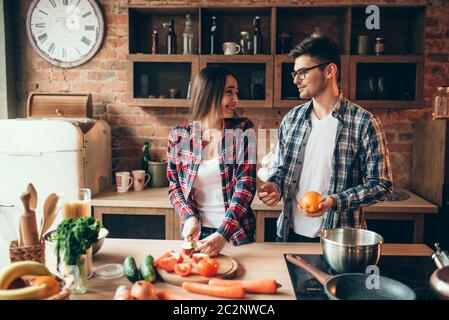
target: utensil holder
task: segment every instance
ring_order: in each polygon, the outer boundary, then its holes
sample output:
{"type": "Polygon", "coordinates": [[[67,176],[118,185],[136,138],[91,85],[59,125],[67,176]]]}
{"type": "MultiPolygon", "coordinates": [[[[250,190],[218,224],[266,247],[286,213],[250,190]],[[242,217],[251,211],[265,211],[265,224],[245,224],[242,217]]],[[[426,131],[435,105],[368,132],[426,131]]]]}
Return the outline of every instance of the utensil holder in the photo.
{"type": "Polygon", "coordinates": [[[43,240],[38,244],[33,245],[29,246],[19,246],[18,241],[10,241],[9,251],[10,259],[11,263],[18,261],[36,261],[45,264],[45,244],[43,240]]]}

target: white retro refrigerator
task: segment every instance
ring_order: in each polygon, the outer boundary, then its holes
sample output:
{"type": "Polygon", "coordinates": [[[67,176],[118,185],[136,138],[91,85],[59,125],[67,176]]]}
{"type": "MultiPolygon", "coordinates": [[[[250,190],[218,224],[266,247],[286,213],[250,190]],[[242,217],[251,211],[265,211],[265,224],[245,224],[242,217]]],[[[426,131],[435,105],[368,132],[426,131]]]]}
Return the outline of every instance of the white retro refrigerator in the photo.
{"type": "MultiPolygon", "coordinates": [[[[19,216],[23,210],[23,206],[20,200],[20,196],[26,189],[28,184],[32,183],[37,190],[38,198],[36,217],[39,225],[45,200],[50,193],[56,193],[75,188],[90,188],[93,195],[103,190],[111,185],[111,131],[109,126],[105,121],[86,118],[78,119],[20,119],[0,120],[0,211],[7,212],[13,224],[17,226],[19,216]]],[[[9,263],[8,247],[5,240],[0,237],[0,268],[9,263]]]]}

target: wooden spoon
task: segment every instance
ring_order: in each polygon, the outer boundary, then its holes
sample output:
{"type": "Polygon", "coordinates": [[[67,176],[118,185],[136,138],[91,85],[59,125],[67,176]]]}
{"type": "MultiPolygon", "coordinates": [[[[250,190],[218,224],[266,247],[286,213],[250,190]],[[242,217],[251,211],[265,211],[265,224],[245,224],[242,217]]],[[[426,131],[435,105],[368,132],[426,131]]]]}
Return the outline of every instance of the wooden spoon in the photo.
{"type": "Polygon", "coordinates": [[[37,192],[35,188],[32,183],[29,183],[27,187],[27,192],[31,193],[30,194],[30,208],[32,211],[36,211],[37,205],[37,192]]]}
{"type": "Polygon", "coordinates": [[[54,221],[54,217],[53,219],[52,216],[56,210],[56,206],[58,202],[59,198],[58,197],[55,193],[51,193],[47,198],[44,204],[42,224],[39,236],[39,239],[42,240],[42,238],[46,231],[50,228],[54,221]]]}

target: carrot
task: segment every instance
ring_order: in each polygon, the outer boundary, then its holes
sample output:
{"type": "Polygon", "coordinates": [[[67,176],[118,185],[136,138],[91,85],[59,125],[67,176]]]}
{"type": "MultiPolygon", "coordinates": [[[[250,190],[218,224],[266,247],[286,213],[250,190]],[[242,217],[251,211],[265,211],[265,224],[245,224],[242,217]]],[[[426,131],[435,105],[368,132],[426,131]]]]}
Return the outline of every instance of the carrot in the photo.
{"type": "Polygon", "coordinates": [[[190,292],[201,294],[218,297],[232,299],[240,299],[244,298],[245,294],[245,290],[240,286],[210,286],[207,284],[189,282],[185,281],[187,282],[183,282],[182,287],[186,290],[190,292]]]}
{"type": "Polygon", "coordinates": [[[257,293],[274,294],[280,286],[274,279],[256,280],[249,281],[241,280],[229,280],[223,279],[215,278],[209,280],[209,286],[239,286],[243,287],[246,292],[251,293],[257,293]]]}
{"type": "Polygon", "coordinates": [[[166,290],[161,290],[157,292],[157,296],[159,300],[188,300],[188,299],[179,295],[173,294],[166,290]]]}

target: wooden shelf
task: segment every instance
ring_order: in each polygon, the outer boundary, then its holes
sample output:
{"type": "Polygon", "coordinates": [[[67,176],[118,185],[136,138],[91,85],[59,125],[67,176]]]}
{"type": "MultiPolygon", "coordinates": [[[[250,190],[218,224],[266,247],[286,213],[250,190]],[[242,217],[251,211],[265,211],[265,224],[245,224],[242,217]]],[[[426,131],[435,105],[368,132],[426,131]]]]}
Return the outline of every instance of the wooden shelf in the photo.
{"type": "Polygon", "coordinates": [[[365,55],[352,55],[348,58],[350,59],[349,76],[350,92],[349,97],[355,103],[367,108],[374,109],[418,108],[423,107],[423,100],[424,56],[420,55],[383,55],[379,56],[365,55]],[[359,74],[359,68],[371,69],[370,75],[377,79],[377,73],[381,74],[386,82],[390,79],[389,84],[385,82],[385,99],[360,99],[361,93],[358,92],[358,87],[362,86],[362,81],[366,81],[365,76],[359,74]],[[402,91],[406,94],[407,90],[411,98],[395,99],[387,98],[394,96],[393,91],[402,91]],[[414,81],[409,90],[403,88],[407,81],[414,81]],[[405,81],[401,81],[401,76],[398,72],[403,72],[405,81]],[[388,68],[383,67],[388,64],[388,68]]]}
{"type": "Polygon", "coordinates": [[[188,92],[189,82],[193,82],[193,80],[199,72],[199,55],[162,55],[140,54],[130,54],[128,64],[128,104],[135,106],[150,107],[189,107],[189,101],[186,97],[188,92]],[[144,73],[148,76],[148,95],[163,95],[168,96],[165,98],[145,98],[141,96],[140,77],[144,73]],[[186,98],[170,99],[168,90],[171,86],[179,90],[178,96],[186,98]]]}
{"type": "Polygon", "coordinates": [[[273,55],[200,55],[200,64],[215,62],[220,63],[273,63],[273,55]]]}
{"type": "Polygon", "coordinates": [[[183,54],[178,55],[156,54],[157,55],[147,54],[129,54],[128,56],[128,60],[134,62],[187,62],[198,63],[199,61],[199,55],[181,55],[183,54]]]}
{"type": "Polygon", "coordinates": [[[231,56],[217,55],[201,55],[200,60],[200,70],[211,64],[223,65],[233,72],[236,77],[239,84],[239,108],[272,108],[273,94],[273,55],[235,55],[231,56]],[[258,99],[244,98],[249,96],[251,90],[249,86],[255,82],[249,78],[253,76],[252,71],[257,71],[257,73],[265,72],[265,76],[263,82],[265,90],[265,99],[258,99]]]}
{"type": "MultiPolygon", "coordinates": [[[[291,32],[291,47],[293,47],[318,28],[320,32],[332,38],[338,43],[341,50],[341,71],[340,87],[344,96],[366,108],[417,108],[423,106],[424,29],[425,13],[425,5],[380,5],[382,16],[381,30],[367,30],[365,24],[366,19],[365,6],[359,5],[299,5],[283,4],[266,5],[257,3],[252,6],[238,5],[217,7],[210,5],[186,5],[182,7],[161,5],[153,6],[149,4],[133,5],[128,7],[129,47],[128,90],[129,104],[143,106],[188,107],[188,99],[154,99],[137,97],[135,85],[139,69],[151,68],[142,64],[135,69],[136,64],[155,63],[180,64],[183,73],[187,72],[184,64],[190,64],[190,82],[194,79],[200,70],[209,64],[223,64],[232,69],[234,73],[241,73],[239,83],[242,87],[241,93],[244,97],[250,75],[242,73],[255,69],[265,71],[265,99],[240,99],[239,108],[289,108],[305,102],[294,97],[297,93],[294,87],[287,89],[283,87],[283,83],[293,83],[286,64],[294,64],[293,60],[280,53],[280,44],[278,35],[283,32],[291,32]],[[409,100],[387,100],[357,99],[357,87],[363,79],[357,77],[357,65],[369,70],[369,64],[379,64],[381,69],[386,63],[397,64],[416,64],[415,88],[411,92],[415,94],[414,98],[409,100]],[[220,43],[228,41],[239,42],[241,31],[252,32],[252,22],[255,16],[260,16],[265,55],[208,55],[211,16],[216,16],[220,43]],[[171,18],[175,19],[175,31],[177,35],[177,52],[182,54],[182,35],[185,25],[185,16],[188,12],[192,17],[196,51],[195,55],[172,55],[162,54],[165,50],[165,35],[167,31],[161,24],[171,18]],[[380,35],[384,38],[386,55],[357,55],[357,38],[361,35],[368,35],[371,40],[380,35]],[[151,55],[151,33],[154,29],[159,32],[160,54],[151,55]],[[254,64],[264,64],[263,68],[254,64]]],[[[178,69],[165,68],[163,72],[173,72],[172,77],[164,76],[164,86],[174,78],[174,86],[185,88],[187,82],[185,74],[177,80],[178,69]]],[[[372,49],[373,43],[368,47],[372,49]]],[[[374,71],[379,71],[373,66],[374,71]]]]}
{"type": "Polygon", "coordinates": [[[378,55],[380,56],[372,55],[349,55],[351,62],[375,63],[423,63],[425,59],[423,55],[378,55]]]}

